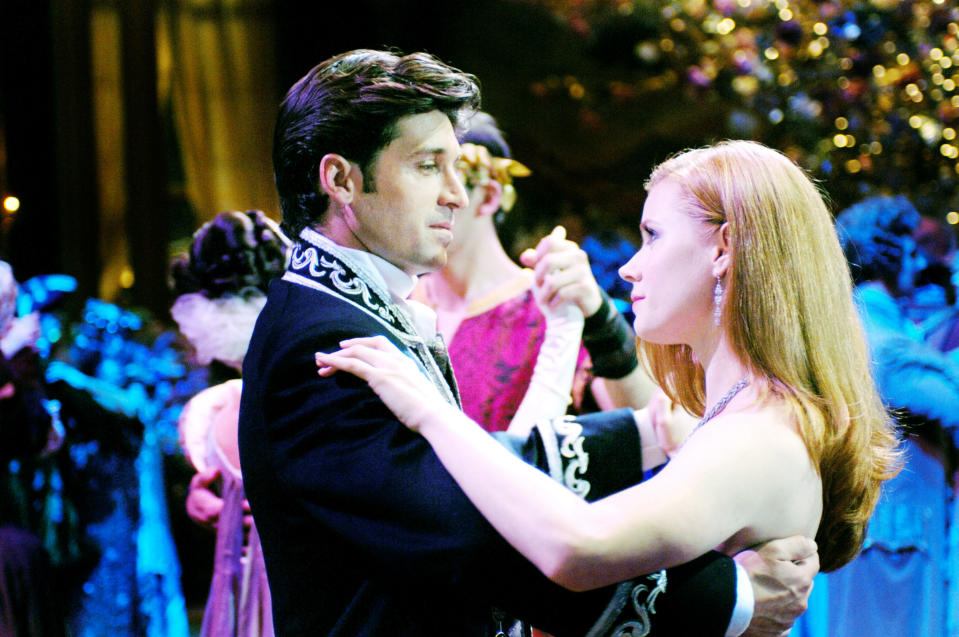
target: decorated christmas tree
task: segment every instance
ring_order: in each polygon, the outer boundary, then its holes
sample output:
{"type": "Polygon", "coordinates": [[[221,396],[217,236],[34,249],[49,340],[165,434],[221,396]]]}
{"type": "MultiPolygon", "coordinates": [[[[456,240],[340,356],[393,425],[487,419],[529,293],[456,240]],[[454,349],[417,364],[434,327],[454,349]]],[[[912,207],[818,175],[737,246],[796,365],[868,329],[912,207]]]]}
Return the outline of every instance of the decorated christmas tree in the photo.
{"type": "Polygon", "coordinates": [[[530,89],[543,100],[569,99],[579,103],[584,121],[604,118],[632,103],[650,103],[665,94],[710,111],[722,119],[713,134],[757,140],[786,152],[818,179],[838,210],[871,193],[905,194],[922,213],[959,222],[959,138],[959,93],[954,75],[959,64],[959,10],[952,1],[677,0],[663,3],[646,0],[525,0],[546,7],[587,43],[595,55],[610,60],[611,73],[541,78],[530,89]]]}

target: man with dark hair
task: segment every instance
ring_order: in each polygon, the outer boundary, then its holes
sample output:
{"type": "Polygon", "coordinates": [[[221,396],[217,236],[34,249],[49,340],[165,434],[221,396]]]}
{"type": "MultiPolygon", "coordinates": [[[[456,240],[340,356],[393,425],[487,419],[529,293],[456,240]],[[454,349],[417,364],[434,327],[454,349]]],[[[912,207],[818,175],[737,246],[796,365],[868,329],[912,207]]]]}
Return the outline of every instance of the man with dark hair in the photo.
{"type": "Polygon", "coordinates": [[[275,128],[273,157],[276,182],[283,212],[283,227],[289,236],[296,237],[305,228],[314,226],[322,221],[330,203],[327,194],[317,181],[321,162],[329,153],[346,157],[359,168],[364,193],[373,193],[377,187],[371,170],[380,153],[399,135],[398,126],[402,117],[436,111],[456,126],[479,105],[479,91],[476,77],[454,71],[429,55],[416,53],[401,57],[378,51],[358,50],[336,56],[315,67],[292,87],[281,105],[275,128]]]}
{"type": "MultiPolygon", "coordinates": [[[[325,379],[316,373],[314,351],[334,351],[345,338],[382,334],[411,357],[451,404],[460,402],[441,339],[436,338],[435,314],[407,298],[417,276],[443,266],[452,236],[452,214],[468,202],[455,165],[460,152],[454,128],[479,104],[477,80],[422,53],[404,56],[361,49],[326,60],[291,88],[281,106],[275,133],[274,163],[286,230],[297,240],[288,271],[272,285],[244,362],[239,437],[244,481],[262,543],[270,582],[276,635],[481,636],[511,630],[507,614],[529,620],[556,635],[606,635],[613,629],[647,635],[651,623],[658,634],[725,634],[737,599],[748,607],[752,589],[729,558],[713,553],[693,563],[606,589],[574,594],[550,582],[499,537],[454,483],[424,439],[406,430],[362,380],[342,373],[325,379]]],[[[641,479],[640,439],[631,411],[625,409],[618,417],[557,422],[554,437],[533,435],[522,450],[527,460],[591,484],[590,498],[602,497],[641,479]]],[[[790,543],[751,556],[757,572],[756,634],[781,634],[803,609],[817,561],[814,549],[801,542],[798,552],[790,543]]]]}

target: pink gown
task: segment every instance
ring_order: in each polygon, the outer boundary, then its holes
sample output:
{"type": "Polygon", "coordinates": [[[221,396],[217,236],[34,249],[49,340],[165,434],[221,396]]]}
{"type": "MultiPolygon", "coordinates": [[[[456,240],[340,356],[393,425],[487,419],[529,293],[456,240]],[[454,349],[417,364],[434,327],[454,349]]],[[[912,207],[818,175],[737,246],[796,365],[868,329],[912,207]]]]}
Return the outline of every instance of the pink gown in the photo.
{"type": "MultiPolygon", "coordinates": [[[[506,430],[526,394],[545,334],[545,318],[534,300],[531,288],[533,281],[532,270],[523,270],[520,275],[471,303],[462,321],[447,346],[460,393],[464,412],[490,432],[506,430]]],[[[590,379],[588,354],[581,346],[572,389],[573,407],[578,408],[581,403],[585,388],[590,379]]],[[[413,298],[435,308],[429,296],[428,285],[417,285],[413,298]]]]}

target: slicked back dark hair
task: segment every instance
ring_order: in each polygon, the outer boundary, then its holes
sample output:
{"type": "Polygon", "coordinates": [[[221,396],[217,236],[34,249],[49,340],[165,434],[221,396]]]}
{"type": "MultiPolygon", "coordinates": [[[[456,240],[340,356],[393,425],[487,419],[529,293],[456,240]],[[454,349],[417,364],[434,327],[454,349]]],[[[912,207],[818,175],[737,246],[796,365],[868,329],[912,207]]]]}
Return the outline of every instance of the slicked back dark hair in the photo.
{"type": "Polygon", "coordinates": [[[386,51],[360,49],[341,54],[322,62],[290,88],[280,107],[274,132],[273,162],[275,179],[283,214],[283,228],[292,239],[304,228],[321,222],[328,206],[328,198],[319,185],[319,165],[324,154],[335,153],[359,164],[364,176],[364,189],[373,189],[372,169],[379,154],[397,135],[397,121],[402,117],[439,110],[448,117],[455,128],[480,105],[479,81],[472,75],[462,72],[425,53],[402,55],[386,51]]]}

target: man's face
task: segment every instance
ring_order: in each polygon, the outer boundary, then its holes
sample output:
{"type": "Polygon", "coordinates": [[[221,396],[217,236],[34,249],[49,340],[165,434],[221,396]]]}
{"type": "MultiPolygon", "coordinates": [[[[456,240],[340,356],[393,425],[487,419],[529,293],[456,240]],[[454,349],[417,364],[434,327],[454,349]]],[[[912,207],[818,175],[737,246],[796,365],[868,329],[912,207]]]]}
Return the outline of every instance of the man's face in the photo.
{"type": "Polygon", "coordinates": [[[402,117],[397,123],[398,136],[379,153],[372,171],[374,183],[365,188],[375,192],[357,192],[352,202],[353,217],[350,230],[362,248],[387,260],[411,276],[437,270],[446,263],[448,246],[452,240],[453,211],[466,206],[469,199],[455,167],[460,148],[449,119],[438,111],[402,117]]]}

